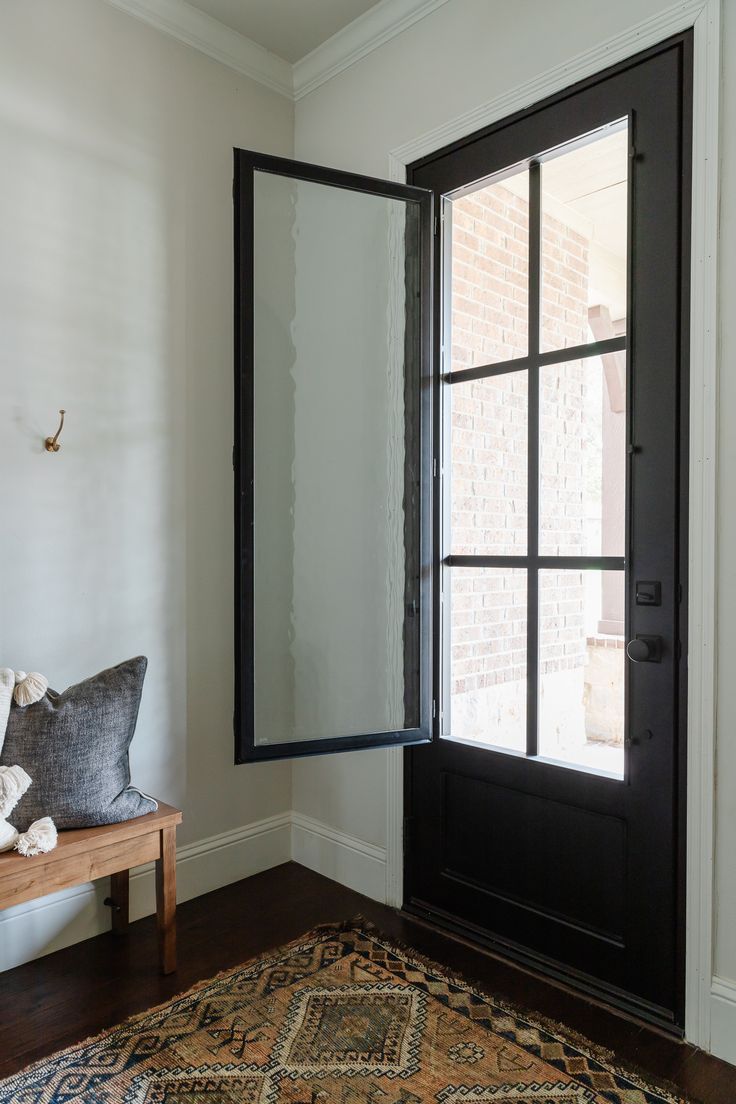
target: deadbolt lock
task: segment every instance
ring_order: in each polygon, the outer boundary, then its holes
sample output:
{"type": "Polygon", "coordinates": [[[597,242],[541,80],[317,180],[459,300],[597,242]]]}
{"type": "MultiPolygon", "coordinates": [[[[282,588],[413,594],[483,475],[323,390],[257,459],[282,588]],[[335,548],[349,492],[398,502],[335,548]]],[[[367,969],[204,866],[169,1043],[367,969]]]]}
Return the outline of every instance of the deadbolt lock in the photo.
{"type": "Polygon", "coordinates": [[[651,662],[660,663],[662,656],[662,638],[658,636],[638,634],[626,645],[626,652],[629,659],[636,663],[651,662]]]}
{"type": "Polygon", "coordinates": [[[629,747],[639,745],[653,738],[653,732],[649,729],[645,729],[640,734],[632,736],[626,736],[624,740],[625,747],[629,747]]]}

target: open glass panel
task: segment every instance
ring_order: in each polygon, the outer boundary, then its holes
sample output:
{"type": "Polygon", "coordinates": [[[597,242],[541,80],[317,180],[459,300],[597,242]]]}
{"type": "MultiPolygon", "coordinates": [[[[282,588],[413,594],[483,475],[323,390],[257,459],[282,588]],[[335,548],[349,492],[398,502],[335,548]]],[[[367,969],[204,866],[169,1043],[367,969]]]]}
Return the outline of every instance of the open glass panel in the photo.
{"type": "Polygon", "coordinates": [[[625,776],[626,716],[625,648],[628,492],[628,397],[626,324],[629,264],[629,122],[623,118],[444,197],[445,372],[442,378],[444,481],[441,567],[443,627],[441,736],[618,779],[625,776]]]}
{"type": "Polygon", "coordinates": [[[430,737],[430,356],[431,194],[422,190],[236,150],[235,169],[236,245],[236,761],[419,742],[430,737]]]}

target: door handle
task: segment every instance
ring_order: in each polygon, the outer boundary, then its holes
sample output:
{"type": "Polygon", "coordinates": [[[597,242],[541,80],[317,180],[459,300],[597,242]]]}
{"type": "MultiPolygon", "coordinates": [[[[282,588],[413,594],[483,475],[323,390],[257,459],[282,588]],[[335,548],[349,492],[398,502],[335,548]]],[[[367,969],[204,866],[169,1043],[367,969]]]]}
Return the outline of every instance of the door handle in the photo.
{"type": "Polygon", "coordinates": [[[626,653],[629,659],[636,663],[649,662],[661,663],[662,649],[662,638],[658,636],[644,635],[637,634],[626,646],[626,653]]]}

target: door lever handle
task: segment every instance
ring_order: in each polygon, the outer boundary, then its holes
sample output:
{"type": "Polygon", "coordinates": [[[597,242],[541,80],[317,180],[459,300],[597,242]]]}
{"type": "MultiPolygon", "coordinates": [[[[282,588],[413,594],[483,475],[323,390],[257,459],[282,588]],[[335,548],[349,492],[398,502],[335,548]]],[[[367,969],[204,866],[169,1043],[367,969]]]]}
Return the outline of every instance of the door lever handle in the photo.
{"type": "Polygon", "coordinates": [[[626,644],[626,653],[629,659],[636,663],[649,662],[661,663],[662,649],[662,638],[658,636],[644,635],[638,635],[626,644]]]}

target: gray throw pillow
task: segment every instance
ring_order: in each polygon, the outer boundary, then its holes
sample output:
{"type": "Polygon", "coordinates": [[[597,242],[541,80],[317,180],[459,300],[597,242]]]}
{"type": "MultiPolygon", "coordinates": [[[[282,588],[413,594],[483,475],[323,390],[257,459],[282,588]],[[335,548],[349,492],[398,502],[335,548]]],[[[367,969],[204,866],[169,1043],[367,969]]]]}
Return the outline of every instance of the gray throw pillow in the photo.
{"type": "Polygon", "coordinates": [[[25,831],[34,820],[50,815],[59,829],[90,827],[124,821],[155,810],[156,801],[130,786],[129,747],[134,734],[147,663],[146,657],[136,657],[98,674],[60,693],[50,690],[39,702],[22,708],[12,704],[0,761],[1,765],[20,765],[31,777],[32,785],[10,814],[9,820],[20,832],[25,831]]]}

